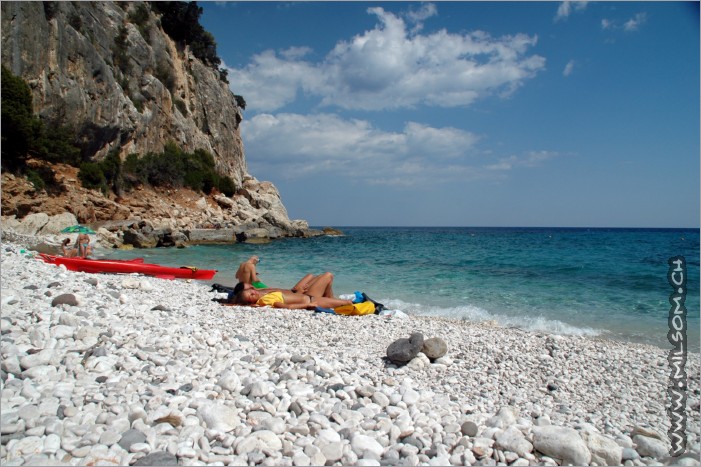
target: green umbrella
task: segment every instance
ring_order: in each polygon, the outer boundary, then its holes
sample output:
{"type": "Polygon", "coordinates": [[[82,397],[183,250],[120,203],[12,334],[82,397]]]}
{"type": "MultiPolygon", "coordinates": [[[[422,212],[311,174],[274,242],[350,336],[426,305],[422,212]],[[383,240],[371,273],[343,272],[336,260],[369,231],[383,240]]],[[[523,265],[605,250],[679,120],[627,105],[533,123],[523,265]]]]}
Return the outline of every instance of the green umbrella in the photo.
{"type": "Polygon", "coordinates": [[[61,229],[61,233],[69,233],[90,234],[96,234],[96,232],[90,228],[82,225],[75,225],[73,226],[67,227],[62,230],[61,229]]]}

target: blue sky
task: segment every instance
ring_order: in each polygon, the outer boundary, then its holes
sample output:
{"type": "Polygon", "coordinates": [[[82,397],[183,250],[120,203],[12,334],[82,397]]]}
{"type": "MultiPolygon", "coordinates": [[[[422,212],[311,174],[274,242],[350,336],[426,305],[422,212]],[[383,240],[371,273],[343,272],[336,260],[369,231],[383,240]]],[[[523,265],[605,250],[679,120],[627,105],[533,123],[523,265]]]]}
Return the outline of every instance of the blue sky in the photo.
{"type": "Polygon", "coordinates": [[[249,172],[258,179],[272,181],[278,188],[291,219],[304,219],[317,226],[496,226],[699,227],[699,11],[697,2],[202,2],[201,24],[214,35],[233,92],[247,100],[242,132],[249,172]]]}

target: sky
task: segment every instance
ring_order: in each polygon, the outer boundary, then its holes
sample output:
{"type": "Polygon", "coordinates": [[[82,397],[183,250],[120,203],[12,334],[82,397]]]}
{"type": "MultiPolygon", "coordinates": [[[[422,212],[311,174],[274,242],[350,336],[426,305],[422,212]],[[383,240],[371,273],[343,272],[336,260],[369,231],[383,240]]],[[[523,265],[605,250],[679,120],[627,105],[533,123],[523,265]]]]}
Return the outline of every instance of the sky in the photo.
{"type": "Polygon", "coordinates": [[[202,2],[201,25],[214,36],[232,91],[247,101],[241,131],[249,174],[275,184],[291,219],[304,219],[316,226],[699,227],[700,127],[699,2],[357,2],[202,2]]]}

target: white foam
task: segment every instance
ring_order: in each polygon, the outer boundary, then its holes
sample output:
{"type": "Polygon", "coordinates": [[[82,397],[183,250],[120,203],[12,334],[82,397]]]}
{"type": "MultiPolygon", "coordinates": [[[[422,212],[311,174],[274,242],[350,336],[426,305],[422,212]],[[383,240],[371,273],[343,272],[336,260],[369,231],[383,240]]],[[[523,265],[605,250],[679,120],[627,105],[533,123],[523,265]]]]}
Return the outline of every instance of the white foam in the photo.
{"type": "Polygon", "coordinates": [[[493,313],[477,306],[467,304],[457,307],[450,307],[428,306],[395,299],[378,300],[389,308],[402,310],[411,315],[443,317],[478,322],[494,321],[504,327],[514,327],[532,332],[542,332],[551,334],[583,336],[599,336],[606,331],[585,326],[577,326],[554,319],[526,314],[519,316],[513,316],[505,314],[493,313]]]}

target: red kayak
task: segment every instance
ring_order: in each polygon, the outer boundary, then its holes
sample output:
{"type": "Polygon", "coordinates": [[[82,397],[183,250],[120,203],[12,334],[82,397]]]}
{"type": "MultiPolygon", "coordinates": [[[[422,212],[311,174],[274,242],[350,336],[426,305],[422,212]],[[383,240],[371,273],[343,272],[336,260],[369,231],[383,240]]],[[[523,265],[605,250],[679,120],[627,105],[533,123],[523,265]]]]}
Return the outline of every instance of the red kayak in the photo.
{"type": "MultiPolygon", "coordinates": [[[[66,259],[65,257],[46,254],[44,253],[39,253],[38,256],[40,256],[45,262],[50,263],[55,263],[55,259],[66,259]]],[[[144,258],[133,258],[131,259],[121,260],[113,259],[108,260],[114,262],[137,263],[144,263],[144,258]]],[[[84,259],[81,257],[74,257],[74,259],[84,259]]],[[[97,259],[92,261],[105,261],[97,259]]]]}
{"type": "Polygon", "coordinates": [[[64,265],[68,270],[91,273],[103,273],[122,274],[137,273],[161,278],[172,279],[177,278],[186,279],[209,280],[213,278],[217,271],[196,268],[188,266],[184,267],[173,267],[144,263],[142,258],[137,258],[130,260],[90,259],[78,257],[70,258],[43,254],[39,257],[48,263],[58,265],[64,265]]]}

